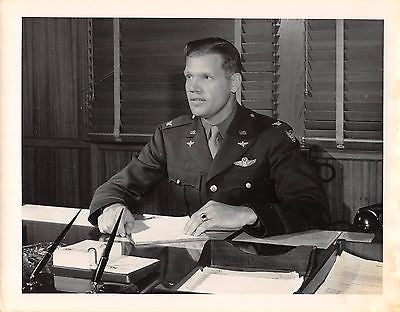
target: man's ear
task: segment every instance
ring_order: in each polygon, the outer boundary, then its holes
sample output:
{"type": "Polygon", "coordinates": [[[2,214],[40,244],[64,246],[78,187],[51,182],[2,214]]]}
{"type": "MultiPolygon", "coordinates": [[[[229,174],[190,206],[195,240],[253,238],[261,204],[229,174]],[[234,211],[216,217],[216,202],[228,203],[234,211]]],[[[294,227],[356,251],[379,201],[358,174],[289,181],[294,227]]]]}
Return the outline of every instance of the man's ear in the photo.
{"type": "Polygon", "coordinates": [[[242,77],[240,73],[235,73],[231,75],[231,91],[232,93],[236,93],[241,87],[242,77]]]}

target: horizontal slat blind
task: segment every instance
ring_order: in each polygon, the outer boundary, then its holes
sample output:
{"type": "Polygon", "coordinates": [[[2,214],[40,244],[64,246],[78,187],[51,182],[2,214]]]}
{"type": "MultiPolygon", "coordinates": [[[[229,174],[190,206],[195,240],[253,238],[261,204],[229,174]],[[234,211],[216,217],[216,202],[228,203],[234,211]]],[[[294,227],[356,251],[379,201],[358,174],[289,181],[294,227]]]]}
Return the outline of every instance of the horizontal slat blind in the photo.
{"type": "Polygon", "coordinates": [[[241,101],[244,106],[266,115],[275,116],[276,114],[277,96],[277,84],[278,78],[277,74],[278,66],[278,40],[279,20],[261,19],[241,19],[241,44],[243,71],[243,79],[241,97],[241,101]]]}
{"type": "Polygon", "coordinates": [[[345,80],[344,84],[345,88],[345,104],[344,111],[345,121],[344,128],[345,138],[354,139],[360,139],[383,140],[383,21],[365,20],[361,21],[357,20],[345,20],[344,24],[345,30],[345,80]]]}
{"type": "Polygon", "coordinates": [[[344,64],[337,64],[336,59],[336,20],[306,20],[306,57],[305,61],[306,75],[305,124],[305,140],[328,147],[334,147],[336,143],[337,130],[336,125],[336,95],[338,91],[336,87],[336,67],[342,65],[344,69],[343,89],[344,93],[343,125],[345,148],[377,149],[381,148],[382,135],[383,123],[383,22],[375,20],[344,20],[344,64]]]}
{"type": "MultiPolygon", "coordinates": [[[[240,20],[241,27],[235,29],[235,19],[152,19],[119,19],[120,83],[121,88],[120,97],[120,137],[123,141],[147,138],[154,132],[156,125],[182,114],[190,113],[186,100],[183,71],[185,64],[183,49],[187,41],[211,36],[224,38],[236,44],[239,29],[240,47],[244,70],[241,98],[244,105],[266,115],[275,115],[277,100],[278,38],[279,20],[240,20]]],[[[113,72],[116,68],[113,59],[113,19],[93,19],[92,25],[94,100],[91,106],[90,125],[90,138],[113,140],[114,116],[113,72]]]]}
{"type": "Polygon", "coordinates": [[[335,98],[336,78],[336,62],[335,43],[336,33],[335,20],[308,20],[306,27],[306,79],[307,87],[310,92],[306,97],[305,104],[305,137],[325,137],[335,139],[335,127],[336,108],[335,98]]]}
{"type": "MultiPolygon", "coordinates": [[[[151,136],[158,124],[181,115],[190,113],[186,100],[183,71],[185,64],[185,59],[183,51],[184,46],[188,41],[211,36],[221,37],[234,42],[234,20],[222,19],[150,19],[120,19],[120,50],[121,118],[120,133],[122,141],[151,136]]],[[[112,134],[113,128],[113,82],[112,74],[108,77],[109,73],[113,71],[113,42],[112,19],[93,19],[93,40],[95,81],[102,80],[95,84],[95,98],[92,111],[92,132],[101,133],[106,136],[112,134]]]]}
{"type": "Polygon", "coordinates": [[[187,103],[184,88],[184,78],[183,73],[185,62],[183,51],[184,46],[188,41],[211,36],[217,36],[233,41],[233,20],[191,19],[121,19],[121,52],[122,56],[121,65],[122,133],[149,134],[154,132],[156,125],[180,115],[190,113],[187,103]]]}

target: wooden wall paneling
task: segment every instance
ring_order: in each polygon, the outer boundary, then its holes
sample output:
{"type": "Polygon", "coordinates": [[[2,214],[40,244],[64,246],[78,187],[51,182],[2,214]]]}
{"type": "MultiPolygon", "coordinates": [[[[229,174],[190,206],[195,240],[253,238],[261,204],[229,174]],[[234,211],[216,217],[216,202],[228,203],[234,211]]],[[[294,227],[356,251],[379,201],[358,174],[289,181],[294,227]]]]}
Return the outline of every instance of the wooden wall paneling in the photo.
{"type": "Polygon", "coordinates": [[[111,144],[107,143],[103,144],[99,143],[91,143],[91,167],[92,187],[92,191],[96,190],[95,189],[128,164],[132,156],[140,150],[140,146],[134,145],[127,145],[111,144]]]}
{"type": "Polygon", "coordinates": [[[80,138],[86,138],[88,131],[88,98],[89,91],[88,68],[88,23],[86,18],[76,19],[76,24],[73,24],[73,42],[76,42],[76,47],[74,47],[73,54],[74,67],[76,74],[76,81],[75,85],[77,86],[76,90],[78,102],[78,108],[77,115],[78,127],[79,131],[78,134],[80,138]]]}
{"type": "Polygon", "coordinates": [[[90,195],[90,153],[89,146],[82,140],[86,137],[87,117],[86,113],[87,73],[87,20],[72,18],[23,18],[23,51],[22,66],[23,144],[23,184],[22,195],[24,203],[31,203],[67,206],[87,206],[90,195]]]}
{"type": "Polygon", "coordinates": [[[129,151],[120,151],[108,150],[104,150],[102,156],[104,160],[104,177],[103,175],[104,180],[107,180],[116,173],[118,172],[128,164],[132,157],[133,152],[129,151]]]}
{"type": "MultiPolygon", "coordinates": [[[[58,19],[54,22],[56,26],[52,35],[56,37],[57,46],[50,50],[55,53],[51,58],[55,63],[56,70],[51,71],[52,77],[52,81],[57,81],[54,92],[51,97],[51,101],[59,104],[53,106],[56,123],[54,132],[54,136],[59,137],[79,137],[79,125],[81,110],[85,100],[85,92],[87,92],[87,84],[84,79],[78,79],[87,75],[87,70],[86,66],[78,67],[78,60],[86,59],[87,47],[86,34],[87,30],[85,20],[73,19],[68,18],[66,19],[58,19]]],[[[49,45],[53,44],[49,41],[49,45]]]]}
{"type": "MultiPolygon", "coordinates": [[[[360,207],[380,203],[383,201],[383,162],[381,156],[369,157],[355,157],[354,159],[348,158],[341,159],[336,154],[335,157],[327,157],[317,158],[318,162],[332,166],[335,170],[335,178],[331,181],[323,184],[328,197],[333,221],[343,221],[352,222],[355,214],[360,207]]],[[[330,176],[331,172],[328,167],[322,165],[321,172],[321,177],[326,178],[330,176]]]]}
{"type": "Polygon", "coordinates": [[[85,19],[61,18],[24,18],[23,37],[23,77],[24,135],[46,137],[78,137],[84,133],[85,113],[85,101],[87,89],[87,43],[86,36],[87,28],[85,19]]]}
{"type": "Polygon", "coordinates": [[[88,166],[90,159],[90,154],[88,149],[65,148],[36,146],[37,147],[28,147],[23,149],[23,203],[31,203],[63,206],[72,207],[87,207],[91,198],[90,179],[90,166],[88,166]]]}
{"type": "Polygon", "coordinates": [[[35,196],[37,187],[35,181],[35,152],[34,148],[28,147],[24,147],[22,151],[22,191],[23,189],[22,196],[22,203],[31,203],[35,202],[35,196]]]}
{"type": "Polygon", "coordinates": [[[35,203],[43,202],[51,205],[55,204],[56,198],[55,168],[54,157],[54,152],[52,149],[44,148],[37,148],[35,151],[35,156],[33,165],[35,168],[34,177],[35,177],[34,181],[36,189],[35,196],[35,203]]]}
{"type": "Polygon", "coordinates": [[[57,186],[57,191],[56,196],[57,202],[65,203],[67,206],[74,207],[87,207],[87,198],[84,194],[90,193],[90,184],[88,178],[87,168],[81,172],[81,170],[85,166],[80,161],[84,158],[88,158],[80,156],[83,154],[87,154],[88,150],[64,149],[56,149],[56,163],[58,164],[56,172],[56,178],[55,182],[57,186]]]}
{"type": "Polygon", "coordinates": [[[22,118],[23,127],[22,132],[23,136],[35,136],[34,121],[34,114],[35,106],[31,104],[33,100],[35,95],[33,85],[36,81],[34,78],[35,73],[30,65],[33,63],[33,58],[34,58],[32,46],[33,37],[32,35],[33,29],[32,25],[28,25],[25,18],[22,27],[22,34],[23,38],[22,51],[22,118]]]}
{"type": "Polygon", "coordinates": [[[79,183],[79,195],[77,203],[78,206],[85,208],[89,206],[91,199],[93,194],[91,186],[91,153],[89,148],[85,149],[79,150],[78,159],[78,163],[73,165],[77,167],[75,169],[79,176],[78,180],[75,180],[75,183],[79,183]]]}
{"type": "MultiPolygon", "coordinates": [[[[343,169],[341,164],[333,159],[323,159],[318,162],[334,167],[334,171],[335,177],[332,181],[323,183],[323,186],[329,201],[329,205],[331,212],[332,220],[336,221],[339,220],[343,220],[347,219],[344,215],[344,209],[336,209],[341,206],[343,201],[343,191],[342,187],[343,179],[343,169]]],[[[332,172],[330,168],[326,166],[322,166],[320,174],[322,178],[327,179],[331,176],[332,172]]]]}
{"type": "Polygon", "coordinates": [[[44,48],[47,37],[47,33],[45,25],[45,19],[33,24],[34,34],[33,47],[35,55],[35,62],[32,64],[34,72],[36,73],[35,78],[36,83],[33,87],[35,96],[33,104],[35,108],[34,124],[36,128],[36,134],[43,137],[50,136],[49,129],[51,122],[49,111],[50,104],[48,100],[49,94],[50,94],[48,77],[45,72],[49,70],[49,66],[45,63],[49,58],[47,52],[44,48]]]}
{"type": "Polygon", "coordinates": [[[79,198],[79,175],[75,169],[74,171],[74,164],[77,164],[79,159],[77,151],[66,149],[57,149],[54,150],[57,167],[55,170],[55,180],[52,182],[57,186],[55,195],[56,200],[61,202],[66,203],[66,206],[75,206],[76,201],[75,198],[79,198]]]}
{"type": "Polygon", "coordinates": [[[93,194],[96,189],[96,188],[102,184],[101,182],[101,178],[103,175],[100,165],[100,161],[99,144],[94,144],[93,142],[90,146],[90,158],[91,176],[91,190],[93,194]]]}

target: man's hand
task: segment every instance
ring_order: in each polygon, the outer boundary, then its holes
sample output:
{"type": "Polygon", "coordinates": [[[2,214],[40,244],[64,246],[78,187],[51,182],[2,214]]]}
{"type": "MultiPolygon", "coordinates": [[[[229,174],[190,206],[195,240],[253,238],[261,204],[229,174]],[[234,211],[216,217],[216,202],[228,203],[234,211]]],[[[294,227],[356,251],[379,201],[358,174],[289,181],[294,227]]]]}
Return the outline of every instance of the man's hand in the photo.
{"type": "Polygon", "coordinates": [[[257,216],[252,209],[246,206],[233,206],[211,200],[207,203],[195,213],[191,217],[185,226],[184,231],[185,234],[197,236],[210,229],[214,230],[223,229],[233,229],[231,230],[239,229],[245,225],[253,224],[257,220],[257,216]]]}
{"type": "Polygon", "coordinates": [[[114,226],[122,209],[124,210],[117,232],[117,235],[124,236],[129,235],[133,232],[134,222],[135,220],[131,212],[123,204],[117,203],[118,204],[113,204],[105,208],[102,214],[98,218],[98,227],[101,233],[111,233],[114,226]]]}

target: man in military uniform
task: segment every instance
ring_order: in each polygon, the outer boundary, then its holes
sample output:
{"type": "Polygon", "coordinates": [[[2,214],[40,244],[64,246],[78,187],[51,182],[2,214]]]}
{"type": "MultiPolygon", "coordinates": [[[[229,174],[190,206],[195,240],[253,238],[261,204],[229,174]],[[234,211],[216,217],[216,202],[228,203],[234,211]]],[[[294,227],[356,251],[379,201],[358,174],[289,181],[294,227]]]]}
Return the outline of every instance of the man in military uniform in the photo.
{"type": "Polygon", "coordinates": [[[185,46],[186,64],[184,72],[186,79],[185,87],[192,116],[182,116],[161,125],[157,128],[151,140],[142,150],[138,158],[134,158],[126,167],[97,189],[91,202],[89,221],[98,225],[101,232],[110,233],[120,211],[124,209],[123,217],[117,233],[123,236],[133,231],[134,223],[135,200],[143,196],[161,180],[167,178],[171,184],[183,214],[189,215],[190,219],[185,227],[185,234],[199,235],[209,229],[242,229],[255,236],[263,236],[298,231],[322,226],[330,220],[328,206],[317,176],[301,153],[298,142],[287,124],[249,110],[236,102],[235,94],[241,86],[241,66],[239,53],[232,44],[222,38],[207,38],[190,42],[185,46]]]}

